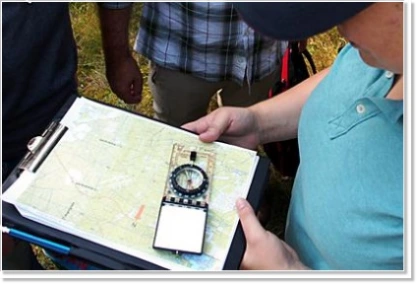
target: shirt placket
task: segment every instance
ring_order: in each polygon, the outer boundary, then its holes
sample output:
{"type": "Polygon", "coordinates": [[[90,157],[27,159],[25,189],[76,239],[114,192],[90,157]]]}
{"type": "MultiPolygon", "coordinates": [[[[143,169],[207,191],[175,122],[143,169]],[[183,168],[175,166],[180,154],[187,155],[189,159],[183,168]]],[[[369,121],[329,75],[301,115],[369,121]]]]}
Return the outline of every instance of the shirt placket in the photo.
{"type": "Polygon", "coordinates": [[[252,61],[252,55],[254,43],[254,31],[249,27],[243,23],[241,23],[241,29],[240,38],[238,44],[240,46],[241,52],[236,55],[237,58],[235,62],[236,67],[234,72],[241,83],[243,83],[245,79],[247,83],[250,87],[252,76],[253,67],[251,63],[252,61]]]}
{"type": "Polygon", "coordinates": [[[244,53],[245,55],[244,60],[246,68],[244,69],[246,70],[245,77],[247,81],[247,83],[249,87],[251,86],[253,70],[253,64],[251,64],[253,61],[253,51],[255,43],[254,44],[255,39],[255,35],[254,31],[250,27],[246,27],[244,35],[245,40],[244,53]]]}

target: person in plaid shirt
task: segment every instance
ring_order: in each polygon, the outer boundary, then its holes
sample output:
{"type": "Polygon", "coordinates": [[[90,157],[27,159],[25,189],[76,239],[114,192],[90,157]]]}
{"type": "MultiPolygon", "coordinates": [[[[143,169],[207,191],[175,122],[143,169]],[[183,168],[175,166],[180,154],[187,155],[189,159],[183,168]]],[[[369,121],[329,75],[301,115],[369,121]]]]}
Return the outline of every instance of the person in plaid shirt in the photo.
{"type": "MultiPolygon", "coordinates": [[[[140,27],[134,46],[135,51],[149,59],[151,63],[151,71],[148,79],[154,100],[155,118],[176,126],[200,118],[206,114],[211,99],[214,94],[220,94],[223,105],[240,106],[248,106],[267,98],[269,90],[276,78],[275,73],[286,43],[264,37],[257,33],[241,20],[232,3],[194,2],[181,3],[177,2],[153,2],[143,4],[140,27]]],[[[131,3],[120,3],[119,10],[108,9],[108,4],[102,2],[99,7],[106,64],[106,74],[112,91],[127,103],[137,103],[141,100],[142,84],[142,75],[130,51],[128,37],[128,29],[131,7],[131,3]]]]}

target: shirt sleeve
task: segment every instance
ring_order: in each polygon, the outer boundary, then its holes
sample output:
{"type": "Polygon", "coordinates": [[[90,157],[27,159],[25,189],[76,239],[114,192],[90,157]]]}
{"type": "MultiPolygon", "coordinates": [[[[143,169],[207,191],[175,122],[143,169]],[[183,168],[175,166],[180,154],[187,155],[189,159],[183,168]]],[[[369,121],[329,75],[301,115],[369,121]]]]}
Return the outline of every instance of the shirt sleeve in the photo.
{"type": "Polygon", "coordinates": [[[124,9],[132,5],[132,2],[99,2],[98,5],[104,8],[109,9],[124,9]]]}

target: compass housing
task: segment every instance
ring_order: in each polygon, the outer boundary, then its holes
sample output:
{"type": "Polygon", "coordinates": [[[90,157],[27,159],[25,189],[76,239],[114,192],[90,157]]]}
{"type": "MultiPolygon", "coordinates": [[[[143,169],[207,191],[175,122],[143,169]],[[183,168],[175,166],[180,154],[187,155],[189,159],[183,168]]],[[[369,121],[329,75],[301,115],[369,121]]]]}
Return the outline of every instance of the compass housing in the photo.
{"type": "Polygon", "coordinates": [[[170,185],[175,194],[181,197],[188,198],[196,198],[202,196],[208,190],[209,184],[208,176],[204,170],[198,166],[194,164],[184,164],[179,166],[173,170],[170,176],[170,185]]]}

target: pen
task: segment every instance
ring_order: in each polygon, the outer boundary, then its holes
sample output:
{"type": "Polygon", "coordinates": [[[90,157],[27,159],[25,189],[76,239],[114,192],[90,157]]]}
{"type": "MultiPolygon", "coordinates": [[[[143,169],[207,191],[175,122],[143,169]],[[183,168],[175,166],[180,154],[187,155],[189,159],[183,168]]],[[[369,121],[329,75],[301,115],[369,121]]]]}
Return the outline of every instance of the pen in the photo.
{"type": "Polygon", "coordinates": [[[62,245],[52,241],[42,238],[33,235],[16,229],[12,229],[5,227],[2,226],[2,232],[19,239],[25,240],[26,241],[40,246],[41,247],[45,248],[64,254],[69,254],[70,250],[70,247],[62,245]]]}

